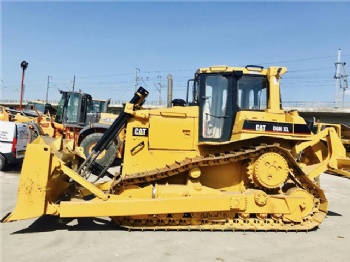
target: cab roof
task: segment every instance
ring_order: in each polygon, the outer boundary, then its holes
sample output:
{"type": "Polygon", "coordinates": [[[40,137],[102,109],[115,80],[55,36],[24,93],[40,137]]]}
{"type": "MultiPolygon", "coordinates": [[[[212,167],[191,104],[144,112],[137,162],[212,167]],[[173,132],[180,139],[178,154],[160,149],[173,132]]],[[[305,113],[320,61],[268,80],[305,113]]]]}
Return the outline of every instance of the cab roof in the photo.
{"type": "Polygon", "coordinates": [[[213,66],[204,68],[199,68],[196,73],[219,73],[226,72],[231,73],[229,72],[242,71],[244,75],[245,74],[254,74],[267,75],[268,73],[268,69],[270,68],[274,68],[274,66],[264,69],[264,67],[260,66],[252,65],[248,65],[244,67],[235,67],[224,65],[215,65],[217,66],[213,66]]]}

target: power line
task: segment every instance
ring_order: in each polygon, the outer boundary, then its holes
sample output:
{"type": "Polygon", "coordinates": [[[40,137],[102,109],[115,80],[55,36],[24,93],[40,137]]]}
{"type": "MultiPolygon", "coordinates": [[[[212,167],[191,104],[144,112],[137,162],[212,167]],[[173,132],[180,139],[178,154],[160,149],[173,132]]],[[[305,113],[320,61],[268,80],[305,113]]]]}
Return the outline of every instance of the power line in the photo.
{"type": "Polygon", "coordinates": [[[292,70],[288,71],[288,73],[303,72],[310,71],[325,70],[333,69],[333,67],[326,67],[324,68],[312,68],[308,69],[292,70]]]}
{"type": "Polygon", "coordinates": [[[330,58],[334,58],[336,56],[332,55],[334,56],[327,56],[319,57],[303,58],[291,60],[279,61],[272,62],[268,62],[260,63],[261,64],[265,64],[282,63],[286,63],[297,62],[313,60],[320,59],[330,58]]]}
{"type": "Polygon", "coordinates": [[[121,73],[121,74],[105,75],[94,76],[90,76],[76,77],[78,79],[95,78],[106,77],[120,76],[125,75],[131,75],[134,73],[121,73]]]}

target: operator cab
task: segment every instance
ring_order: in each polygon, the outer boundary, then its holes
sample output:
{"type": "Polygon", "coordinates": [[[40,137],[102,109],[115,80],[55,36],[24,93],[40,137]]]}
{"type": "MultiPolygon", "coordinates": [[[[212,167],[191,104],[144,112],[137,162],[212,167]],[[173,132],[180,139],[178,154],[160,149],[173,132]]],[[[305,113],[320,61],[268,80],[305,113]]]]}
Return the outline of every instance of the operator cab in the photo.
{"type": "Polygon", "coordinates": [[[264,67],[256,66],[247,66],[244,74],[241,68],[229,68],[224,66],[202,69],[198,70],[194,79],[188,82],[187,95],[187,105],[199,105],[199,119],[200,123],[199,127],[200,141],[214,141],[221,142],[230,140],[236,115],[238,111],[246,110],[263,111],[267,108],[268,104],[268,80],[266,74],[258,74],[264,67]],[[188,103],[189,83],[193,81],[192,94],[192,102],[188,103]]]}
{"type": "Polygon", "coordinates": [[[62,96],[60,101],[58,105],[57,114],[56,112],[55,122],[72,126],[76,125],[81,126],[85,126],[89,120],[86,114],[90,111],[92,104],[92,99],[91,95],[83,93],[75,92],[67,92],[61,91],[62,96]]]}

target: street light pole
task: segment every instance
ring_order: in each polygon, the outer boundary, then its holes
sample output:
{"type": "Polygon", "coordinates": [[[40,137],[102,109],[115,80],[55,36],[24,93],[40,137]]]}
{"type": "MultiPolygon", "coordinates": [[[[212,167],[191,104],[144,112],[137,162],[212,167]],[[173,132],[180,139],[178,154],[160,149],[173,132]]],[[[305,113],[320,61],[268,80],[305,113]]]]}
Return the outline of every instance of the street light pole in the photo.
{"type": "Polygon", "coordinates": [[[47,84],[46,99],[46,103],[48,103],[48,91],[50,87],[50,77],[52,80],[52,76],[48,76],[47,84]]]}
{"type": "Polygon", "coordinates": [[[75,83],[75,74],[74,76],[73,82],[73,86],[72,89],[74,93],[75,83]]]}
{"type": "Polygon", "coordinates": [[[24,81],[25,71],[26,70],[28,66],[28,62],[24,61],[21,62],[22,74],[21,90],[20,93],[20,110],[22,110],[22,106],[23,94],[24,81]]]}

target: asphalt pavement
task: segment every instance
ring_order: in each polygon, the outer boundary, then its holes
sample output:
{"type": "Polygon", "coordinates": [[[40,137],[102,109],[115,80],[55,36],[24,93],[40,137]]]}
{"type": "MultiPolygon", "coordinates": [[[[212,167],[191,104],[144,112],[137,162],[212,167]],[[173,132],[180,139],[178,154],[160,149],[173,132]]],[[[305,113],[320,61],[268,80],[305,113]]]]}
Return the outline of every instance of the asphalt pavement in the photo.
{"type": "MultiPolygon", "coordinates": [[[[350,179],[323,174],[321,178],[321,184],[330,203],[328,215],[321,225],[315,230],[307,232],[240,232],[152,231],[128,231],[117,227],[107,218],[90,218],[66,220],[64,224],[55,217],[48,216],[39,218],[0,224],[1,236],[1,258],[3,262],[11,261],[47,261],[51,262],[66,261],[82,262],[91,261],[259,261],[333,261],[349,261],[350,233],[350,179]]],[[[18,179],[20,171],[0,172],[1,194],[1,218],[9,212],[13,211],[16,204],[18,179]]]]}

